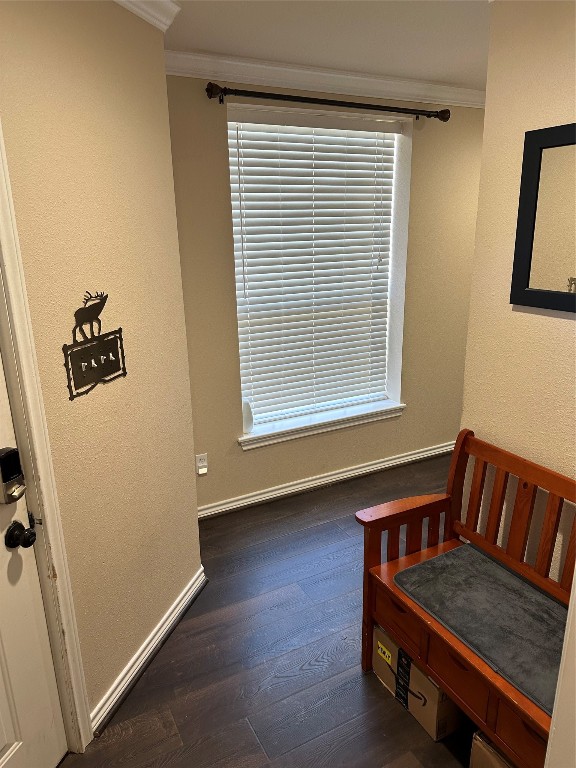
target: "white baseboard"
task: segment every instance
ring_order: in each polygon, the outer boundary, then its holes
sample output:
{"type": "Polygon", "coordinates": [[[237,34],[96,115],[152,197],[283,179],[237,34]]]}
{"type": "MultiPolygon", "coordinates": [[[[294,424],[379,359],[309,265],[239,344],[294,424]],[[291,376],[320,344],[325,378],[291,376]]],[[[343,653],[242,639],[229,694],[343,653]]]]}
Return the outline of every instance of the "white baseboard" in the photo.
{"type": "Polygon", "coordinates": [[[294,494],[354,477],[413,462],[449,453],[453,450],[455,442],[452,441],[437,445],[382,459],[289,483],[199,507],[199,517],[203,518],[240,508],[268,501],[277,498],[294,494]]]}
{"type": "Polygon", "coordinates": [[[206,581],[203,565],[199,570],[178,597],[114,682],[109,690],[91,713],[91,722],[93,730],[97,731],[100,726],[106,719],[124,693],[146,664],[166,637],[174,627],[195,596],[203,586],[206,581]]]}

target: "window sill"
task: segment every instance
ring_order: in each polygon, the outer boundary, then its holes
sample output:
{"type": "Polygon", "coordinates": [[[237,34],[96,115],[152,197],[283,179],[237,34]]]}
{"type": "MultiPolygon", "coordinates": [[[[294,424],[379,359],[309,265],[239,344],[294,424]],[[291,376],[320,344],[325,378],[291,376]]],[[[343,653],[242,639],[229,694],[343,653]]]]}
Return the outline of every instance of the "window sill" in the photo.
{"type": "Polygon", "coordinates": [[[322,414],[315,414],[262,424],[255,427],[251,433],[242,435],[238,441],[243,450],[248,450],[309,435],[313,435],[346,427],[394,417],[401,415],[406,405],[389,399],[368,405],[357,406],[329,411],[322,414]]]}

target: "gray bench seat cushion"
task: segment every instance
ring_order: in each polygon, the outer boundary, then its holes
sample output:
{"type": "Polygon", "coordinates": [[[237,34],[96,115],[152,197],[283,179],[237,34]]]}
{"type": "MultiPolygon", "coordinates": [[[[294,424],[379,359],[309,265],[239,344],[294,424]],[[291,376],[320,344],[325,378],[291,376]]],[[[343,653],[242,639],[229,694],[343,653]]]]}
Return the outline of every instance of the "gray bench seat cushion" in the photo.
{"type": "Polygon", "coordinates": [[[397,573],[394,580],[398,587],[468,646],[497,672],[550,715],[552,711],[565,630],[567,609],[557,601],[473,546],[464,545],[397,573]]]}

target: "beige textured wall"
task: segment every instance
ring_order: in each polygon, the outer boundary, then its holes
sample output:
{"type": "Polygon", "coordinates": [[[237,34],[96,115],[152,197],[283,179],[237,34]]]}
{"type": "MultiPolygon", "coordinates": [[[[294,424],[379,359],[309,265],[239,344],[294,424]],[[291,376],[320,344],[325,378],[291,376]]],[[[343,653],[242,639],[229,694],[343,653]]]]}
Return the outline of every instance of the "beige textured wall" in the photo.
{"type": "Polygon", "coordinates": [[[497,2],[492,4],[491,32],[484,139],[466,367],[462,424],[474,429],[478,435],[566,474],[573,474],[576,466],[576,383],[574,314],[510,306],[509,299],[523,149],[524,131],[574,122],[576,90],[574,3],[568,2],[497,2]]]}
{"type": "MultiPolygon", "coordinates": [[[[510,306],[509,298],[524,137],[525,131],[574,122],[576,114],[576,43],[575,4],[571,2],[496,2],[491,4],[491,29],[484,138],[465,379],[462,425],[475,429],[477,435],[572,477],[576,468],[576,351],[575,316],[567,313],[510,306]]],[[[564,673],[559,682],[547,766],[573,765],[576,753],[574,737],[574,598],[573,591],[571,627],[564,650],[564,673]]],[[[552,570],[558,568],[558,556],[552,570]]]]}
{"type": "Polygon", "coordinates": [[[411,201],[407,272],[402,399],[408,406],[401,417],[339,430],[243,452],[236,440],[242,431],[240,384],[235,301],[234,269],[225,108],[205,98],[205,81],[179,77],[168,77],[168,90],[175,184],[191,374],[196,449],[208,453],[209,473],[198,479],[198,499],[201,506],[453,440],[458,430],[461,411],[464,357],[482,135],[483,111],[456,107],[449,123],[423,119],[414,124],[411,201]]]}
{"type": "Polygon", "coordinates": [[[95,706],[199,567],[190,394],[174,197],[161,32],[112,2],[1,2],[0,7],[0,116],[3,126],[65,536],[90,703],[95,706]],[[70,343],[73,315],[85,291],[109,291],[109,301],[102,315],[103,331],[123,327],[128,375],[70,403],[68,397],[61,344],[70,343]]]}

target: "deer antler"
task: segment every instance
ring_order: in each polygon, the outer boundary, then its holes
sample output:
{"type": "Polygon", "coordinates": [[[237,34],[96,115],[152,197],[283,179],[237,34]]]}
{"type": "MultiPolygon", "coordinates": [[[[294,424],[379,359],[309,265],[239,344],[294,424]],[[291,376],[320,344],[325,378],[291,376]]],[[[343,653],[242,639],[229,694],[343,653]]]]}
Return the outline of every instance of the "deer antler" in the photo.
{"type": "Polygon", "coordinates": [[[97,292],[96,294],[92,295],[90,292],[86,291],[85,294],[83,302],[84,306],[86,306],[89,301],[97,299],[100,299],[104,297],[104,292],[97,292]]]}

